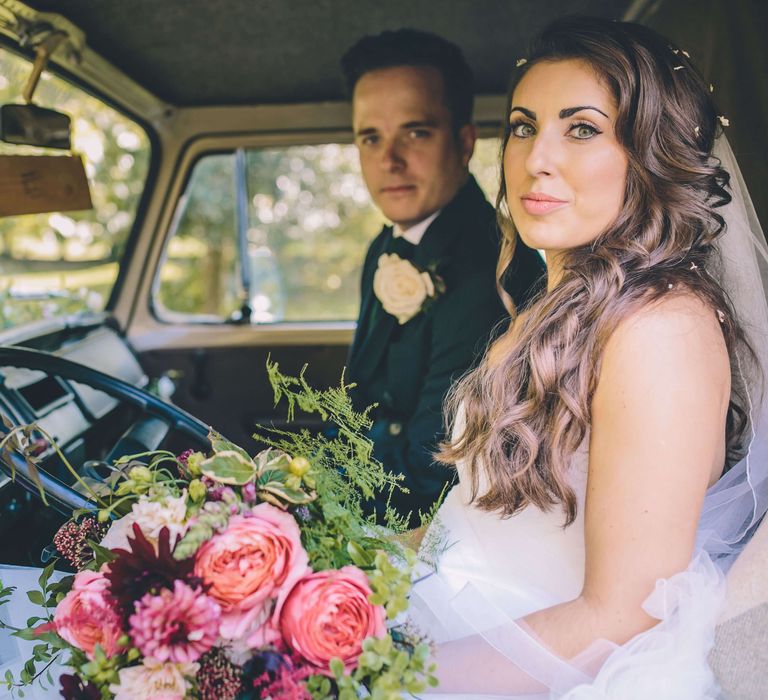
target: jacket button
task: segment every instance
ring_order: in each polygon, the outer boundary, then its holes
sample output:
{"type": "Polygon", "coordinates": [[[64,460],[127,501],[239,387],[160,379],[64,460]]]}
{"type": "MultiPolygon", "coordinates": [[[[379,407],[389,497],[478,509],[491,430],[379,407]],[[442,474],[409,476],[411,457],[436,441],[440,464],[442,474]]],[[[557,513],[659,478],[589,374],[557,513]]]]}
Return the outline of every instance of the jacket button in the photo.
{"type": "Polygon", "coordinates": [[[402,431],[402,424],[399,422],[391,422],[389,425],[389,433],[391,436],[395,436],[399,435],[402,431]]]}

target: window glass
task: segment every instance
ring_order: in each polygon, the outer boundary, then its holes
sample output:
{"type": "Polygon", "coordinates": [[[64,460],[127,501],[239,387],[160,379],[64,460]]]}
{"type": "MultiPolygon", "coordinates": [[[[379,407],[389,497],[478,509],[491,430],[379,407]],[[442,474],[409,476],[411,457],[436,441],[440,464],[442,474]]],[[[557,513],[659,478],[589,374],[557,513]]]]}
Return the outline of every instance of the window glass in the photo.
{"type": "MultiPolygon", "coordinates": [[[[353,145],[326,144],[248,150],[245,160],[247,190],[246,255],[250,285],[249,301],[253,323],[336,320],[354,320],[358,312],[360,275],[367,245],[380,229],[383,221],[371,202],[360,174],[356,149],[353,145]]],[[[235,195],[235,154],[205,156],[196,164],[175,217],[178,223],[160,271],[157,298],[161,318],[164,311],[225,319],[237,315],[244,301],[239,265],[235,195]]]]}
{"type": "MultiPolygon", "coordinates": [[[[149,140],[140,126],[79,88],[45,71],[35,93],[35,103],[67,113],[72,119],[73,151],[83,156],[94,208],[90,211],[49,213],[0,218],[0,329],[42,318],[103,309],[117,277],[119,264],[144,186],[150,157],[149,140]]],[[[30,62],[0,47],[0,103],[22,103],[21,93],[32,69],[30,62]]],[[[60,154],[61,152],[0,143],[0,155],[60,154]]]]}
{"type": "Polygon", "coordinates": [[[185,192],[179,202],[174,221],[174,231],[161,270],[156,298],[159,312],[168,311],[223,319],[230,318],[242,305],[238,276],[234,181],[234,153],[208,155],[199,160],[194,167],[185,192]]]}
{"type": "Polygon", "coordinates": [[[249,210],[248,249],[253,272],[252,305],[256,321],[348,320],[356,318],[359,305],[360,274],[367,246],[382,224],[381,216],[372,204],[359,170],[357,150],[353,145],[325,144],[281,149],[252,150],[248,154],[248,181],[252,205],[249,210]]]}
{"type": "MultiPolygon", "coordinates": [[[[172,235],[158,279],[155,301],[159,317],[176,321],[178,313],[202,321],[237,318],[247,295],[253,323],[355,320],[360,304],[360,276],[367,247],[384,222],[370,198],[361,176],[356,147],[345,143],[250,149],[245,154],[247,201],[244,250],[250,287],[249,295],[244,294],[237,235],[235,153],[206,155],[196,163],[176,212],[172,235]]],[[[470,167],[493,202],[498,188],[498,139],[480,140],[470,167]]]]}

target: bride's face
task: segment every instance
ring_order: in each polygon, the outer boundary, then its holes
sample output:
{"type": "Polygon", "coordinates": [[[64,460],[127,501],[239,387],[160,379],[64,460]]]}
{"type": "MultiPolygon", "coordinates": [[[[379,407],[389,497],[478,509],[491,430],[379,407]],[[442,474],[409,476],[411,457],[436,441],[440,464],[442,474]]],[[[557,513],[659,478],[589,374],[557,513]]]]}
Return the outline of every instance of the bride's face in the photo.
{"type": "Polygon", "coordinates": [[[623,203],[627,168],[627,155],[615,136],[616,105],[612,95],[587,63],[577,60],[537,63],[525,75],[514,91],[509,119],[511,131],[503,157],[507,203],[517,231],[528,246],[546,251],[548,262],[557,258],[557,252],[589,243],[616,219],[623,203]]]}

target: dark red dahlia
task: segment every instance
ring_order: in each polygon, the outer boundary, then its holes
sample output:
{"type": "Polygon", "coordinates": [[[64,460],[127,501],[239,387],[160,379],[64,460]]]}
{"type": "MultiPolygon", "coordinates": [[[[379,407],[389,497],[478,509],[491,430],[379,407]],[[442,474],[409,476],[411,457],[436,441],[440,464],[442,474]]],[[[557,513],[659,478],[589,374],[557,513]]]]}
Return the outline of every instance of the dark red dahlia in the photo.
{"type": "Polygon", "coordinates": [[[243,680],[241,669],[230,661],[220,648],[214,648],[203,656],[200,660],[200,668],[196,677],[201,700],[234,700],[242,690],[243,680]]]}
{"type": "Polygon", "coordinates": [[[115,549],[116,559],[109,563],[105,576],[109,581],[111,593],[119,610],[126,619],[134,612],[135,603],[148,593],[155,594],[163,588],[173,590],[175,580],[183,580],[192,587],[201,587],[202,581],[193,576],[194,559],[190,558],[178,562],[173,556],[169,530],[164,526],[160,531],[156,550],[152,543],[147,539],[138,525],[133,524],[133,537],[128,537],[129,549],[115,549]]]}
{"type": "Polygon", "coordinates": [[[61,688],[60,693],[65,700],[101,700],[102,695],[97,686],[89,681],[85,685],[77,675],[63,674],[60,677],[61,688]]]}
{"type": "Polygon", "coordinates": [[[81,570],[85,565],[93,559],[93,552],[87,543],[89,540],[97,542],[101,540],[109,528],[109,523],[100,523],[94,518],[89,516],[82,519],[78,522],[69,521],[60,528],[54,537],[54,545],[64,558],[72,564],[77,570],[81,570]]]}

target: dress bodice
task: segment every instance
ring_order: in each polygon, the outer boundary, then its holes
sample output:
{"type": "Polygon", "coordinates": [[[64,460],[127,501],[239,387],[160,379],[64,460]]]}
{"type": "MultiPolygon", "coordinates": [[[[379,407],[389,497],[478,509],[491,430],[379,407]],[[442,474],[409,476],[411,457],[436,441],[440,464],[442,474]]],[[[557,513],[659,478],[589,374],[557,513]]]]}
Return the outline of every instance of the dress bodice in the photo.
{"type": "MultiPolygon", "coordinates": [[[[582,591],[585,569],[584,516],[588,476],[588,438],[572,457],[568,477],[577,499],[576,520],[565,528],[565,514],[560,506],[545,511],[531,504],[508,519],[470,504],[471,483],[463,465],[458,465],[459,482],[448,495],[426,535],[420,554],[423,563],[412,591],[409,616],[436,644],[477,640],[478,661],[501,643],[509,662],[539,679],[547,677],[548,692],[530,694],[526,692],[493,693],[494,700],[539,700],[543,698],[563,700],[594,700],[620,697],[629,700],[702,700],[717,697],[707,660],[716,616],[722,597],[722,575],[706,555],[695,556],[687,570],[658,583],[642,607],[660,623],[621,646],[599,639],[580,656],[589,665],[590,653],[606,659],[594,679],[580,667],[558,659],[533,639],[516,623],[533,612],[575,599],[582,591]]],[[[438,693],[425,696],[435,700],[477,700],[488,695],[457,693],[440,687],[438,693]]]]}
{"type": "MultiPolygon", "coordinates": [[[[586,445],[574,454],[570,467],[569,481],[577,497],[577,514],[574,522],[565,528],[565,512],[558,506],[546,511],[531,504],[510,517],[502,518],[499,513],[482,510],[471,504],[470,480],[463,464],[458,465],[459,482],[447,496],[430,530],[425,546],[433,549],[423,558],[435,560],[434,566],[441,581],[431,581],[428,571],[419,585],[421,595],[430,597],[429,589],[434,585],[446,585],[455,595],[468,584],[479,591],[514,620],[536,610],[575,598],[581,591],[584,573],[584,507],[586,491],[588,459],[586,445]]],[[[480,489],[484,487],[481,476],[480,489]]]]}

